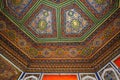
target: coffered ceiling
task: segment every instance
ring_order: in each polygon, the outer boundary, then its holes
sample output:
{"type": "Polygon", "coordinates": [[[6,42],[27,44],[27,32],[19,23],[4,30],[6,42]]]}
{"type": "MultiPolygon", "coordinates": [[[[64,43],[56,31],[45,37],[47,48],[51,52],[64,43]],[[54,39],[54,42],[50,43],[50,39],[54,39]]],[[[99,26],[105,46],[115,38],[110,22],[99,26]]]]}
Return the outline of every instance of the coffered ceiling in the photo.
{"type": "Polygon", "coordinates": [[[0,0],[0,52],[22,70],[26,72],[95,72],[97,71],[108,62],[120,53],[120,49],[120,1],[118,0],[0,0]]]}

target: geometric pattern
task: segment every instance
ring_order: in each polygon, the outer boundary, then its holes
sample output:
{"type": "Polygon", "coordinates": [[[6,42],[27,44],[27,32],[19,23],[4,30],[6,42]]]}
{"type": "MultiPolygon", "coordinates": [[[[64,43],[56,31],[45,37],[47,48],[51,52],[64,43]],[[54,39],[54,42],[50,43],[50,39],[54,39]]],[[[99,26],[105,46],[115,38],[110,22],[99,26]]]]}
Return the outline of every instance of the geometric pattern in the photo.
{"type": "Polygon", "coordinates": [[[4,31],[6,28],[6,23],[5,22],[1,20],[0,23],[0,31],[4,31]]]}
{"type": "Polygon", "coordinates": [[[112,9],[114,7],[114,3],[116,3],[112,0],[81,0],[88,9],[98,18],[100,18],[104,16],[104,14],[105,16],[107,12],[108,14],[108,11],[112,9]]]}
{"type": "Polygon", "coordinates": [[[96,75],[93,73],[89,74],[91,73],[83,73],[79,74],[80,76],[80,80],[97,80],[96,75]]]}
{"type": "Polygon", "coordinates": [[[56,19],[54,15],[56,14],[55,9],[51,8],[53,7],[49,7],[47,6],[42,4],[42,5],[39,6],[39,7],[29,19],[25,22],[25,26],[35,35],[39,38],[44,38],[55,37],[56,35],[56,26],[55,22],[56,24],[56,19]]]}
{"type": "Polygon", "coordinates": [[[49,0],[49,1],[59,4],[67,0],[49,0]]]}
{"type": "MultiPolygon", "coordinates": [[[[10,2],[15,5],[9,9],[10,8],[6,4],[1,3],[4,0],[0,0],[0,51],[5,56],[9,59],[21,69],[26,72],[85,72],[95,72],[103,66],[117,55],[119,54],[120,39],[120,26],[119,28],[120,20],[120,10],[118,6],[118,0],[116,0],[116,4],[110,7],[114,8],[112,9],[106,9],[109,8],[108,4],[104,2],[96,1],[99,5],[103,5],[103,7],[99,6],[101,12],[99,12],[98,8],[93,6],[96,6],[96,2],[95,4],[93,0],[93,4],[88,0],[87,0],[91,6],[86,6],[87,3],[81,3],[84,1],[74,0],[68,1],[58,4],[56,4],[47,0],[39,0],[33,5],[32,1],[30,5],[29,5],[26,0],[26,4],[21,7],[20,4],[22,4],[22,0],[20,1],[10,2]],[[15,16],[13,15],[19,14],[12,11],[14,9],[18,10],[22,10],[20,12],[25,10],[25,14],[23,14],[24,12],[20,14],[22,18],[19,18],[20,20],[15,16]],[[94,12],[98,12],[98,17],[94,16],[94,12]],[[17,5],[18,7],[19,5],[18,9],[14,8],[12,8],[17,5]],[[26,8],[23,6],[28,5],[26,8]],[[103,18],[99,19],[102,15],[103,18]],[[11,12],[15,13],[11,15],[11,12]],[[96,9],[97,10],[92,10],[92,9],[96,9]],[[108,10],[110,11],[105,11],[108,10]]],[[[88,79],[92,77],[95,78],[93,75],[87,75],[89,76],[84,75],[83,78],[88,79]]],[[[37,76],[30,76],[29,78],[37,79],[39,77],[37,76]]]]}
{"type": "Polygon", "coordinates": [[[65,25],[66,29],[65,27],[65,33],[67,34],[71,34],[74,33],[72,34],[76,33],[80,33],[82,29],[83,29],[88,26],[88,22],[78,13],[74,10],[76,9],[70,9],[70,10],[65,12],[65,25]],[[82,25],[81,26],[81,24],[82,24],[82,25]]]}
{"type": "Polygon", "coordinates": [[[116,69],[114,64],[111,64],[110,62],[106,65],[100,70],[95,73],[26,73],[22,75],[24,76],[19,79],[21,80],[22,79],[26,79],[24,80],[28,79],[32,79],[45,80],[52,80],[50,79],[54,80],[59,79],[60,80],[64,80],[62,79],[67,80],[119,80],[120,76],[120,72],[117,72],[117,69],[116,69]]]}
{"type": "Polygon", "coordinates": [[[21,73],[19,70],[17,70],[15,66],[14,66],[9,62],[7,61],[9,60],[4,59],[6,58],[0,55],[0,79],[3,80],[17,80],[21,73]]]}
{"type": "Polygon", "coordinates": [[[5,7],[9,13],[18,19],[22,19],[23,17],[28,11],[31,7],[37,0],[3,0],[5,4],[5,7]]]}
{"type": "Polygon", "coordinates": [[[40,80],[40,78],[41,74],[39,73],[34,73],[36,74],[32,73],[27,73],[23,76],[23,80],[40,80]]]}
{"type": "Polygon", "coordinates": [[[110,1],[108,0],[104,1],[106,0],[100,0],[102,1],[98,0],[86,0],[88,4],[94,8],[94,9],[98,14],[104,11],[104,9],[108,6],[110,1]]]}
{"type": "MultiPolygon", "coordinates": [[[[29,36],[27,36],[18,30],[16,26],[12,24],[8,25],[6,29],[2,29],[2,31],[1,33],[8,37],[11,40],[20,47],[25,54],[32,58],[81,58],[86,58],[91,55],[93,55],[92,53],[96,52],[104,43],[111,38],[112,38],[112,36],[118,32],[119,32],[120,29],[118,24],[119,22],[119,17],[118,17],[112,22],[116,22],[114,23],[112,23],[101,29],[101,28],[97,30],[93,34],[95,35],[91,35],[94,37],[88,38],[85,42],[79,43],[79,42],[74,44],[74,43],[43,43],[38,44],[31,41],[32,40],[27,37],[29,36]],[[101,32],[101,34],[97,34],[100,32],[101,32]],[[17,35],[18,34],[20,35],[17,35]]],[[[25,25],[28,29],[33,27],[35,27],[31,25],[32,21],[32,20],[38,22],[34,19],[36,19],[35,14],[38,18],[38,14],[41,15],[42,11],[40,11],[41,9],[42,8],[43,12],[46,9],[50,8],[44,5],[41,5],[34,13],[34,14],[30,16],[30,18],[26,21],[25,25]],[[43,9],[42,7],[44,7],[44,9],[43,9]],[[26,24],[30,23],[29,24],[29,25],[26,24]],[[29,26],[30,25],[32,26],[29,26]]],[[[47,36],[51,33],[41,33],[40,31],[39,35],[36,33],[34,34],[38,35],[38,37],[43,38],[49,38],[49,36],[47,36]]],[[[2,20],[5,18],[3,17],[0,22],[1,22],[1,25],[6,26],[4,25],[11,23],[7,20],[2,20]]],[[[30,29],[33,33],[34,31],[37,32],[35,30],[30,29]]],[[[42,15],[42,16],[46,18],[46,16],[42,15]]],[[[52,8],[48,9],[51,10],[51,9],[52,8]]],[[[43,30],[44,31],[47,29],[43,30]]],[[[55,35],[54,33],[53,35],[55,35]]],[[[37,26],[36,27],[37,29],[37,26]]]]}
{"type": "Polygon", "coordinates": [[[42,9],[44,10],[41,10],[39,14],[34,18],[36,19],[33,19],[33,22],[32,20],[28,26],[31,27],[32,30],[35,30],[36,34],[52,34],[53,33],[52,24],[52,16],[51,11],[49,11],[42,9]]]}
{"type": "Polygon", "coordinates": [[[73,5],[69,5],[63,8],[62,9],[61,15],[65,15],[61,17],[62,23],[61,21],[62,29],[62,33],[64,37],[74,37],[72,36],[76,37],[80,37],[81,36],[90,29],[93,25],[93,23],[91,19],[86,15],[84,13],[76,4],[71,4],[73,5]]]}
{"type": "Polygon", "coordinates": [[[111,64],[107,64],[109,65],[106,65],[104,69],[100,70],[99,74],[102,79],[105,80],[120,80],[120,74],[113,68],[111,64]]]}

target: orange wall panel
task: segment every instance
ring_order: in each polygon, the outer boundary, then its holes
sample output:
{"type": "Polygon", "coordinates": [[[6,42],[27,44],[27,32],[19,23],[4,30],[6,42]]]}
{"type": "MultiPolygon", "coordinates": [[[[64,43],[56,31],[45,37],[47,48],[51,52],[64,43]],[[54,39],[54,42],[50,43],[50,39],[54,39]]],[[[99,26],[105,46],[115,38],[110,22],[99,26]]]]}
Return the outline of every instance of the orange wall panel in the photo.
{"type": "Polygon", "coordinates": [[[120,57],[118,57],[114,62],[117,66],[119,69],[120,67],[120,57]]]}
{"type": "Polygon", "coordinates": [[[76,75],[44,75],[42,79],[43,80],[78,80],[76,75]]]}

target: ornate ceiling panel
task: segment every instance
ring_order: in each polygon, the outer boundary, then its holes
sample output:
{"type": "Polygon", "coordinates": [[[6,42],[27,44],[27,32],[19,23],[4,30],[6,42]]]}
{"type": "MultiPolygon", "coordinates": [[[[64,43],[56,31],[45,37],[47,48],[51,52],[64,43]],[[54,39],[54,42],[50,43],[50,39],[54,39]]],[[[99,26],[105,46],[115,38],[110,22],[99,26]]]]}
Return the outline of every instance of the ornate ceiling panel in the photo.
{"type": "Polygon", "coordinates": [[[71,4],[67,6],[66,6],[61,9],[61,15],[65,15],[63,16],[61,16],[61,22],[62,32],[62,36],[66,38],[67,36],[67,38],[76,37],[74,38],[79,37],[80,37],[84,35],[89,29],[90,31],[90,28],[94,25],[92,20],[83,12],[79,6],[76,5],[78,4],[71,4]]]}
{"type": "Polygon", "coordinates": [[[57,32],[56,21],[56,17],[53,15],[56,15],[56,12],[54,8],[41,4],[37,10],[32,14],[34,15],[30,15],[32,16],[25,22],[25,26],[32,32],[33,32],[33,35],[34,33],[36,37],[43,38],[52,38],[57,37],[57,32]]]}
{"type": "Polygon", "coordinates": [[[10,13],[8,14],[12,15],[18,19],[22,19],[24,17],[22,16],[26,16],[25,15],[34,4],[37,0],[2,0],[4,1],[5,9],[10,13]]]}
{"type": "Polygon", "coordinates": [[[60,0],[52,1],[56,3],[51,3],[50,0],[23,0],[7,0],[9,1],[0,0],[1,3],[0,8],[0,48],[4,56],[8,57],[15,64],[23,70],[25,71],[32,72],[38,71],[45,72],[94,72],[98,70],[109,61],[117,55],[119,54],[120,40],[120,17],[119,0],[114,1],[112,0],[101,1],[97,0],[96,1],[92,0],[60,0]],[[103,59],[107,61],[102,61],[103,59]]]}
{"type": "Polygon", "coordinates": [[[114,8],[115,8],[116,5],[114,5],[116,2],[112,0],[81,0],[79,1],[83,2],[84,5],[94,14],[97,18],[101,18],[105,15],[111,10],[114,8]]]}

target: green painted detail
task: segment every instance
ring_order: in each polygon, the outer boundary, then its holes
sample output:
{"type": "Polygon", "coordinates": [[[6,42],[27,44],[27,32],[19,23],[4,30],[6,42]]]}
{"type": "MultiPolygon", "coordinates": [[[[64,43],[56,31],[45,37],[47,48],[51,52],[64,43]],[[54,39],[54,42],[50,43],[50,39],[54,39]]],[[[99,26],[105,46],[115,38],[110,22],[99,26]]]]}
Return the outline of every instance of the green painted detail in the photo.
{"type": "Polygon", "coordinates": [[[120,8],[120,0],[117,1],[118,4],[116,4],[116,7],[120,8]]]}
{"type": "Polygon", "coordinates": [[[29,18],[36,9],[37,8],[38,8],[41,3],[42,5],[41,1],[43,0],[38,0],[33,6],[26,14],[20,22],[22,24],[29,18]]]}
{"type": "Polygon", "coordinates": [[[0,1],[0,10],[4,8],[3,5],[3,1],[1,0],[0,1]]]}
{"type": "Polygon", "coordinates": [[[46,11],[42,14],[47,17],[48,16],[49,16],[48,12],[46,11]]]}
{"type": "Polygon", "coordinates": [[[21,25],[18,21],[15,21],[17,20],[6,11],[5,10],[4,8],[2,11],[3,15],[5,12],[5,16],[12,22],[21,30],[28,36],[33,40],[36,42],[38,41],[36,40],[38,40],[36,36],[35,36],[24,27],[22,23],[21,25]]]}
{"type": "Polygon", "coordinates": [[[120,9],[120,0],[118,1],[118,5],[120,9]]]}
{"type": "Polygon", "coordinates": [[[53,2],[47,0],[43,0],[43,3],[53,7],[60,8],[61,8],[66,5],[69,4],[73,3],[75,1],[73,0],[67,0],[59,4],[57,4],[53,2]]]}
{"type": "Polygon", "coordinates": [[[13,41],[14,39],[15,41],[16,35],[14,31],[10,31],[8,32],[7,33],[8,37],[10,37],[13,41]]]}
{"type": "Polygon", "coordinates": [[[96,22],[97,24],[98,20],[88,9],[80,0],[78,0],[80,1],[76,0],[76,4],[78,4],[78,5],[88,16],[88,17],[92,19],[95,24],[96,22]]]}
{"type": "Polygon", "coordinates": [[[44,20],[40,20],[38,26],[40,30],[45,30],[47,26],[47,22],[44,20]]]}
{"type": "Polygon", "coordinates": [[[89,55],[92,51],[92,49],[88,48],[86,48],[82,50],[82,55],[89,55]]]}
{"type": "Polygon", "coordinates": [[[0,0],[0,11],[2,7],[2,0],[0,0]]]}
{"type": "Polygon", "coordinates": [[[97,4],[103,4],[105,1],[106,0],[95,0],[97,4]]]}
{"type": "Polygon", "coordinates": [[[97,24],[93,27],[85,34],[84,39],[84,40],[88,38],[93,32],[105,22],[111,15],[115,13],[118,9],[114,8],[111,12],[110,10],[110,13],[101,19],[98,24],[97,24]],[[88,37],[85,37],[86,36],[88,37]]]}
{"type": "Polygon", "coordinates": [[[42,3],[52,7],[54,8],[58,7],[58,5],[54,3],[52,3],[52,2],[47,0],[43,0],[42,3]]]}
{"type": "Polygon", "coordinates": [[[69,0],[64,3],[59,4],[59,8],[61,8],[74,3],[74,0],[69,0]]]}
{"type": "Polygon", "coordinates": [[[56,16],[57,28],[57,38],[60,39],[62,35],[61,26],[61,18],[60,20],[61,16],[61,12],[60,8],[58,8],[56,9],[57,13],[56,16]]]}
{"type": "Polygon", "coordinates": [[[68,15],[71,16],[75,15],[74,14],[74,12],[73,11],[69,11],[68,15]]]}
{"type": "Polygon", "coordinates": [[[28,52],[28,54],[30,54],[32,56],[36,56],[38,53],[37,49],[33,48],[30,48],[28,52]]]}
{"type": "MultiPolygon", "coordinates": [[[[118,11],[118,8],[120,0],[118,0],[118,1],[115,6],[115,8],[114,8],[107,13],[107,15],[106,15],[100,20],[97,19],[84,5],[80,0],[68,0],[68,3],[67,1],[57,5],[58,4],[48,3],[50,1],[44,0],[38,0],[34,5],[28,12],[21,21],[18,21],[5,10],[3,6],[4,6],[1,2],[3,1],[1,0],[0,1],[0,8],[2,13],[5,14],[6,18],[7,16],[9,20],[10,18],[10,22],[11,21],[21,30],[29,37],[36,42],[40,43],[55,42],[81,42],[88,38],[93,32],[107,20],[117,9],[118,11]],[[74,2],[90,17],[94,22],[95,24],[86,34],[79,38],[63,38],[62,36],[62,32],[61,27],[64,27],[62,26],[61,25],[61,16],[64,16],[62,15],[61,14],[61,8],[66,6],[67,5],[73,4],[74,2]],[[55,38],[38,38],[33,34],[26,28],[25,27],[23,23],[30,17],[35,10],[37,8],[41,5],[39,4],[45,4],[51,6],[56,9],[56,15],[54,15],[52,16],[56,16],[57,26],[57,37],[55,38]]],[[[47,15],[46,12],[45,15],[47,15]]]]}
{"type": "Polygon", "coordinates": [[[17,6],[18,6],[24,1],[22,0],[12,0],[12,3],[17,6]]]}
{"type": "Polygon", "coordinates": [[[77,20],[72,20],[71,22],[72,28],[77,29],[80,27],[80,22],[77,20]]]}
{"type": "Polygon", "coordinates": [[[71,2],[75,1],[73,0],[67,0],[61,3],[57,4],[51,1],[47,0],[43,0],[43,4],[44,3],[53,7],[59,8],[58,7],[60,8],[67,4],[71,4],[71,2]]]}

